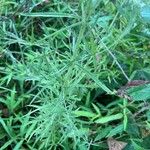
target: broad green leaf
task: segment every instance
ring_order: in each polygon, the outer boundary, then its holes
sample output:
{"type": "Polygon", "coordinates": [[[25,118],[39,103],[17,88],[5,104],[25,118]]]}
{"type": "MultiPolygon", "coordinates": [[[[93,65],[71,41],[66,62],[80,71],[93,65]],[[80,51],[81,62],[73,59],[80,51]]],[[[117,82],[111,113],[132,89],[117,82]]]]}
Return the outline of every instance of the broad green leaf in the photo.
{"type": "Polygon", "coordinates": [[[103,138],[104,138],[112,131],[112,127],[110,126],[108,126],[108,127],[100,129],[101,130],[97,131],[97,135],[94,141],[98,141],[102,139],[103,138]]]}
{"type": "Polygon", "coordinates": [[[76,133],[76,136],[81,137],[88,134],[89,133],[89,129],[87,128],[81,128],[77,130],[76,131],[74,134],[74,130],[69,131],[67,135],[70,137],[74,137],[76,133]]]}
{"type": "Polygon", "coordinates": [[[127,90],[128,95],[134,100],[137,101],[143,100],[147,100],[150,99],[150,84],[146,84],[144,85],[143,85],[131,88],[127,90]]]}
{"type": "Polygon", "coordinates": [[[146,149],[150,149],[150,135],[149,135],[145,137],[144,137],[142,142],[142,146],[146,149]]]}
{"type": "Polygon", "coordinates": [[[137,142],[132,141],[132,144],[135,150],[144,150],[146,149],[142,147],[136,143],[137,142]]]}
{"type": "Polygon", "coordinates": [[[146,148],[145,149],[145,144],[143,147],[142,142],[144,140],[138,139],[131,139],[129,143],[128,141],[128,145],[123,149],[126,150],[150,150],[146,148]]]}
{"type": "Polygon", "coordinates": [[[145,80],[150,80],[150,68],[142,68],[142,69],[134,71],[131,75],[130,78],[130,80],[139,80],[141,78],[145,80]]]}
{"type": "Polygon", "coordinates": [[[91,112],[85,111],[74,111],[74,114],[78,117],[87,117],[92,118],[96,116],[97,114],[91,112]]]}
{"type": "Polygon", "coordinates": [[[150,121],[150,111],[147,111],[146,113],[147,121],[150,121]]]}
{"type": "Polygon", "coordinates": [[[140,137],[140,131],[138,126],[138,122],[137,124],[133,116],[132,115],[131,113],[128,117],[128,122],[127,126],[126,131],[128,134],[129,135],[131,136],[129,137],[138,138],[140,137]]]}
{"type": "Polygon", "coordinates": [[[107,137],[111,137],[117,135],[115,134],[122,133],[124,131],[124,127],[122,123],[121,125],[119,125],[110,131],[110,132],[107,136],[107,137]]]}
{"type": "Polygon", "coordinates": [[[141,16],[146,22],[150,22],[150,6],[144,6],[141,11],[141,16]]]}
{"type": "Polygon", "coordinates": [[[97,8],[98,4],[99,6],[100,1],[98,0],[92,0],[92,5],[93,3],[94,8],[97,8]]]}
{"type": "Polygon", "coordinates": [[[132,146],[131,140],[123,150],[135,150],[133,144],[132,146]]]}
{"type": "Polygon", "coordinates": [[[102,124],[112,121],[120,119],[124,116],[123,115],[122,113],[117,113],[119,114],[107,116],[105,117],[101,117],[101,118],[96,120],[95,122],[98,123],[102,124]]]}

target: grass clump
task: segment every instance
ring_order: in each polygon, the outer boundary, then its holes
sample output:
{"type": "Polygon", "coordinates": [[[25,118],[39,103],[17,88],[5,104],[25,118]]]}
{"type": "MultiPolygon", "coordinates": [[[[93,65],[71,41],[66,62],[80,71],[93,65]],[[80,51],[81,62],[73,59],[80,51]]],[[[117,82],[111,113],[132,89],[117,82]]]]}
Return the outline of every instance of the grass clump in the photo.
{"type": "MultiPolygon", "coordinates": [[[[0,90],[1,94],[0,103],[1,112],[0,121],[0,138],[1,140],[0,145],[1,149],[38,149],[63,149],[67,150],[74,149],[80,150],[95,149],[108,149],[106,141],[111,137],[121,140],[127,143],[126,149],[135,149],[139,147],[149,148],[148,140],[150,135],[145,133],[150,129],[149,116],[149,110],[144,108],[149,108],[149,102],[143,100],[148,100],[149,95],[136,100],[134,94],[135,89],[130,91],[132,99],[118,97],[117,90],[131,80],[144,80],[148,81],[150,77],[149,64],[149,32],[144,32],[149,30],[149,23],[142,20],[140,12],[143,7],[133,1],[120,0],[116,1],[90,0],[69,1],[59,0],[48,1],[32,0],[17,1],[1,0],[0,11],[0,58],[0,90]]],[[[139,89],[141,93],[149,89],[149,83],[147,86],[137,87],[136,93],[139,89]]],[[[143,2],[144,6],[149,3],[143,2]]]]}

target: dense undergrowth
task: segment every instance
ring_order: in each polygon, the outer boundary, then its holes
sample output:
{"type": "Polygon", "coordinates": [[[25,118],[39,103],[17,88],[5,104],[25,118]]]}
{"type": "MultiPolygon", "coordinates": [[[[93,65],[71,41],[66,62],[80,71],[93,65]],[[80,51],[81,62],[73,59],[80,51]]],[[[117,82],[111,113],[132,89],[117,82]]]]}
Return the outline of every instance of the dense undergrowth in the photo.
{"type": "Polygon", "coordinates": [[[68,150],[74,149],[79,150],[87,150],[108,149],[107,140],[111,137],[117,140],[127,143],[126,150],[133,150],[150,149],[150,119],[149,102],[144,100],[150,98],[149,93],[149,84],[144,88],[144,92],[137,89],[131,89],[131,99],[117,96],[117,90],[131,80],[150,80],[150,44],[149,40],[150,36],[149,23],[143,20],[141,13],[141,8],[149,1],[117,0],[47,0],[43,1],[39,0],[0,0],[0,100],[0,149],[26,150],[30,149],[35,150],[61,149],[68,150]],[[148,97],[141,96],[148,94],[148,97]]]}

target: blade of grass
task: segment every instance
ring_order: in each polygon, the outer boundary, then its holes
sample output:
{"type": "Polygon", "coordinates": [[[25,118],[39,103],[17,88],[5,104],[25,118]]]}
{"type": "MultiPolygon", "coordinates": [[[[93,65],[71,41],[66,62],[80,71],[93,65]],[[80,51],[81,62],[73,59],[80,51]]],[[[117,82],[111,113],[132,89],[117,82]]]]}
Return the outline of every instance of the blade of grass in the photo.
{"type": "Polygon", "coordinates": [[[32,17],[47,17],[50,18],[48,17],[55,18],[78,18],[80,17],[70,14],[66,13],[54,12],[40,12],[36,13],[22,13],[18,14],[21,16],[32,17]]]}
{"type": "Polygon", "coordinates": [[[79,64],[75,64],[84,71],[93,81],[95,81],[96,84],[102,89],[109,94],[115,94],[104,84],[96,77],[95,76],[95,75],[90,72],[86,69],[80,65],[79,64]]]}
{"type": "Polygon", "coordinates": [[[107,116],[105,117],[101,117],[101,118],[96,120],[95,123],[98,123],[103,124],[107,123],[111,121],[117,120],[123,118],[123,114],[121,113],[117,113],[119,114],[107,116]]]}

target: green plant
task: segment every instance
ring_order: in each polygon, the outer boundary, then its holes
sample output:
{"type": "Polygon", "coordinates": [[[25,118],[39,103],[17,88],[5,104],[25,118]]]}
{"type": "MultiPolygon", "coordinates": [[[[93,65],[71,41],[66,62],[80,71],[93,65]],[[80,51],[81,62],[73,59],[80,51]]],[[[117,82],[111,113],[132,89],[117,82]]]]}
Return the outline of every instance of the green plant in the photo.
{"type": "MultiPolygon", "coordinates": [[[[149,84],[130,88],[126,92],[131,97],[131,101],[125,98],[118,97],[115,91],[131,80],[150,80],[149,61],[149,22],[144,22],[145,16],[145,11],[143,6],[133,1],[120,0],[116,1],[108,0],[81,0],[77,1],[57,0],[50,1],[32,0],[14,1],[16,0],[0,0],[0,67],[0,104],[1,114],[0,119],[1,129],[0,138],[1,140],[0,145],[1,149],[46,149],[64,149],[68,150],[73,149],[85,150],[90,149],[107,149],[107,138],[112,137],[123,140],[128,143],[127,147],[135,149],[144,146],[149,149],[148,144],[144,144],[144,139],[149,139],[149,135],[144,135],[142,131],[149,131],[150,126],[149,119],[149,101],[149,84]],[[143,141],[139,141],[140,137],[143,141]],[[144,100],[147,100],[146,105],[144,100]]],[[[143,4],[148,4],[144,1],[143,4]]]]}

